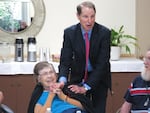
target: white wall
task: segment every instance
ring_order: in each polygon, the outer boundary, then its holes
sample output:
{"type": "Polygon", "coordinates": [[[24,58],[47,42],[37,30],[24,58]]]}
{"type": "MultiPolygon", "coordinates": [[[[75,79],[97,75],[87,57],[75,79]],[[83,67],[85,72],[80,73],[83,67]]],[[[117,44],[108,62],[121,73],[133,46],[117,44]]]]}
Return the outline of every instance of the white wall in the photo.
{"type": "Polygon", "coordinates": [[[138,41],[140,48],[140,49],[141,50],[137,51],[137,55],[141,57],[145,55],[146,51],[150,48],[150,28],[149,30],[150,26],[150,12],[149,14],[150,8],[150,0],[137,0],[136,3],[136,12],[137,10],[136,15],[136,34],[139,40],[138,41]]]}
{"type": "MultiPolygon", "coordinates": [[[[60,49],[62,45],[63,35],[63,30],[67,27],[73,24],[76,24],[78,21],[76,17],[76,8],[77,4],[81,3],[84,0],[52,0],[44,0],[45,5],[46,9],[46,18],[45,23],[42,29],[38,35],[37,36],[37,44],[38,48],[41,47],[49,47],[51,51],[51,53],[60,53],[60,49]]],[[[124,26],[126,33],[131,33],[129,34],[135,35],[135,0],[90,0],[93,1],[95,3],[96,9],[97,10],[96,17],[96,21],[108,27],[109,28],[118,28],[122,25],[124,25],[124,26]]]]}

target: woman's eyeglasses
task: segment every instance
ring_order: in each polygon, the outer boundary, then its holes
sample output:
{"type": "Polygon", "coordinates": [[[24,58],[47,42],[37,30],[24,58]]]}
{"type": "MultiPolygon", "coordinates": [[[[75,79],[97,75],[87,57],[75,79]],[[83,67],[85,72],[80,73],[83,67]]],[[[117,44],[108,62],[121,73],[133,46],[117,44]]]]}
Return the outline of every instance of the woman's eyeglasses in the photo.
{"type": "Polygon", "coordinates": [[[38,75],[45,76],[50,75],[56,73],[54,71],[50,71],[48,72],[44,72],[38,75]]]}

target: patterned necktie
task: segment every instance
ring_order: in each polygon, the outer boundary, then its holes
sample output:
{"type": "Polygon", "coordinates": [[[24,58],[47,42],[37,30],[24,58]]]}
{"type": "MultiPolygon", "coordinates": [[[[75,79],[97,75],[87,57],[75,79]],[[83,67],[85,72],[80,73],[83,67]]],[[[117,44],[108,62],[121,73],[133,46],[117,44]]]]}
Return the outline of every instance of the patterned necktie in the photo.
{"type": "Polygon", "coordinates": [[[86,51],[86,65],[85,70],[84,81],[86,81],[88,77],[88,65],[89,51],[90,46],[89,43],[90,43],[88,38],[88,34],[87,31],[84,35],[85,39],[86,51]]]}

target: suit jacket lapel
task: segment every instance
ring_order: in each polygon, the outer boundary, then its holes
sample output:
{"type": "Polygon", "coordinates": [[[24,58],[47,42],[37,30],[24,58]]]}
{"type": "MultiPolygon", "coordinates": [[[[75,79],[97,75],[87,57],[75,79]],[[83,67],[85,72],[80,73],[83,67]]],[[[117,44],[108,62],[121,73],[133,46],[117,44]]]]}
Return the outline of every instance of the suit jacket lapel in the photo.
{"type": "Polygon", "coordinates": [[[98,30],[97,32],[98,28],[95,26],[97,25],[95,25],[92,32],[90,40],[90,54],[96,54],[94,53],[93,53],[95,49],[95,46],[98,44],[97,39],[99,38],[98,35],[98,30]]]}
{"type": "Polygon", "coordinates": [[[77,34],[76,39],[77,37],[78,46],[80,46],[81,50],[82,53],[85,54],[85,42],[83,38],[81,30],[80,25],[77,25],[77,34]]]}

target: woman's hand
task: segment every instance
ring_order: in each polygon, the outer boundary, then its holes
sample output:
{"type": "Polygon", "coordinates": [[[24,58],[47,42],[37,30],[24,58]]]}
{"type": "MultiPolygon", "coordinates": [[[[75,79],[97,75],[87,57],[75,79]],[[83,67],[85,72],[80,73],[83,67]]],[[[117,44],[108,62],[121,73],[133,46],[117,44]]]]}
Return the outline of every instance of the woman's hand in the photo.
{"type": "Polygon", "coordinates": [[[50,92],[52,92],[58,94],[61,92],[63,87],[64,87],[64,83],[51,83],[50,86],[49,90],[50,88],[50,92]]]}

